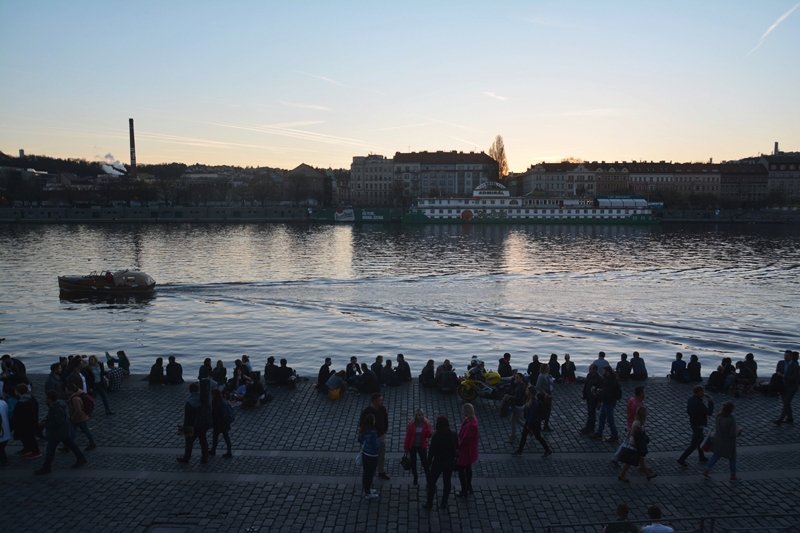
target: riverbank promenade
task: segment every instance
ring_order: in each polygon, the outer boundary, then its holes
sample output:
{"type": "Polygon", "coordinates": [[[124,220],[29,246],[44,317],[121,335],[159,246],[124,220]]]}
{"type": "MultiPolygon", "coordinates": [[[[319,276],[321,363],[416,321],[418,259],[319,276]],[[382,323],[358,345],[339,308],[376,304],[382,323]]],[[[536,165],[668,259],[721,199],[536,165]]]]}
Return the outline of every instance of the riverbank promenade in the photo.
{"type": "MultiPolygon", "coordinates": [[[[9,465],[0,468],[3,487],[1,531],[73,531],[134,532],[243,531],[252,532],[493,531],[598,531],[613,518],[618,503],[626,501],[638,526],[647,523],[647,506],[659,505],[667,522],[680,531],[709,531],[713,518],[715,531],[800,531],[800,519],[796,499],[800,491],[800,424],[777,426],[771,423],[780,413],[780,399],[753,393],[740,398],[719,394],[713,395],[717,410],[728,399],[736,403],[735,417],[742,430],[738,443],[738,481],[729,481],[728,460],[721,459],[706,480],[695,452],[684,469],[675,462],[691,436],[685,409],[691,386],[660,379],[645,381],[650,443],[649,464],[659,475],[649,482],[632,468],[629,483],[621,483],[610,460],[616,446],[579,435],[587,414],[579,385],[556,385],[550,433],[544,434],[556,453],[543,459],[539,445],[532,437],[522,457],[513,457],[509,439],[511,419],[499,417],[499,403],[481,399],[474,401],[480,426],[480,458],[474,469],[474,495],[465,500],[452,496],[448,509],[426,512],[424,476],[417,487],[400,465],[405,426],[415,409],[421,406],[432,420],[444,414],[458,427],[462,402],[457,396],[420,388],[416,382],[384,391],[390,421],[386,465],[390,480],[375,479],[380,498],[368,501],[361,495],[361,471],[353,462],[357,452],[356,427],[360,411],[370,402],[367,395],[348,394],[335,403],[314,391],[313,380],[301,382],[295,390],[268,389],[275,399],[256,410],[239,411],[232,428],[233,458],[223,458],[224,443],[207,465],[201,465],[197,442],[189,465],[176,462],[184,443],[176,428],[181,423],[188,386],[150,386],[139,376],[131,376],[110,398],[114,416],[105,416],[100,400],[90,423],[98,448],[86,453],[89,465],[72,470],[73,454],[58,452],[51,475],[34,476],[44,459],[22,460],[17,440],[8,445],[9,465]]],[[[616,427],[625,429],[625,401],[638,383],[623,384],[624,397],[616,409],[616,427]]],[[[43,375],[31,376],[42,416],[46,415],[43,375]]],[[[79,431],[75,440],[82,449],[88,442],[79,431]]]]}

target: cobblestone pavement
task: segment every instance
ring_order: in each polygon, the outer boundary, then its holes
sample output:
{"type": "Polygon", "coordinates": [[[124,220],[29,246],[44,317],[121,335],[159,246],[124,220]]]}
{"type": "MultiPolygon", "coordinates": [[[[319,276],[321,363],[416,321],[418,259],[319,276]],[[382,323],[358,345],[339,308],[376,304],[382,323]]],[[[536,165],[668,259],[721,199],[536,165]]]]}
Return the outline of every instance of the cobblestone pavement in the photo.
{"type": "MultiPolygon", "coordinates": [[[[452,497],[448,510],[424,511],[424,481],[418,488],[399,466],[405,424],[417,406],[425,409],[431,419],[443,413],[458,425],[461,400],[417,387],[416,383],[385,390],[385,402],[390,414],[387,465],[390,481],[375,480],[381,498],[367,503],[360,495],[360,471],[352,462],[359,447],[355,438],[358,415],[370,398],[350,393],[337,402],[330,402],[305,381],[294,391],[270,389],[275,400],[255,410],[239,412],[232,431],[234,458],[212,457],[208,465],[200,465],[197,444],[190,465],[181,465],[174,460],[182,451],[182,438],[177,432],[187,391],[185,386],[150,387],[138,377],[132,377],[111,398],[114,416],[106,416],[99,401],[91,425],[99,448],[87,453],[89,466],[71,470],[72,454],[58,454],[52,474],[41,477],[32,475],[43,460],[25,461],[15,454],[20,448],[16,441],[8,445],[9,465],[0,469],[0,477],[5,485],[0,531],[49,531],[465,531],[545,531],[548,526],[570,524],[553,531],[600,531],[601,525],[574,525],[612,520],[617,502],[628,502],[632,519],[644,520],[647,506],[658,503],[678,531],[696,531],[700,520],[679,519],[706,516],[745,516],[716,523],[718,530],[800,531],[800,517],[795,500],[800,490],[800,426],[770,424],[780,411],[780,400],[755,394],[739,398],[715,395],[716,406],[729,399],[736,403],[735,416],[743,431],[738,441],[738,482],[729,481],[727,461],[720,460],[709,481],[703,478],[695,455],[684,470],[675,461],[691,437],[684,405],[692,387],[653,378],[646,385],[651,453],[647,459],[660,476],[649,482],[632,471],[630,484],[622,484],[609,460],[615,447],[578,434],[585,421],[585,405],[580,399],[580,385],[556,385],[551,432],[545,434],[556,453],[542,460],[539,445],[531,438],[524,457],[511,457],[509,418],[498,417],[499,403],[481,399],[475,401],[480,427],[480,459],[474,470],[475,495],[465,502],[452,497]],[[782,512],[782,518],[757,515],[782,512]]],[[[36,396],[43,405],[44,376],[34,376],[36,396]]],[[[624,400],[616,409],[617,427],[625,428],[624,400]]],[[[626,399],[636,384],[623,384],[626,399]]],[[[86,438],[78,432],[77,443],[84,447],[86,438]]]]}

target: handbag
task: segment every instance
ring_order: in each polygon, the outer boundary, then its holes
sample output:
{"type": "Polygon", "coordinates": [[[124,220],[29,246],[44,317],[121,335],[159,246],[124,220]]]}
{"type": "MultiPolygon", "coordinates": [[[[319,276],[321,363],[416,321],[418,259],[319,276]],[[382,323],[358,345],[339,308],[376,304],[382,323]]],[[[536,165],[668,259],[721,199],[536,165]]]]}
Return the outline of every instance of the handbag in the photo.
{"type": "Polygon", "coordinates": [[[357,467],[361,467],[363,463],[363,457],[362,457],[365,444],[365,442],[364,442],[361,447],[355,458],[355,463],[357,467]]]}
{"type": "Polygon", "coordinates": [[[410,458],[408,454],[404,454],[400,461],[400,463],[403,469],[407,471],[411,469],[411,462],[410,458]]]}
{"type": "Polygon", "coordinates": [[[630,448],[626,446],[623,446],[620,451],[618,455],[618,460],[623,463],[631,466],[635,466],[639,464],[640,456],[637,450],[630,448]]]}
{"type": "Polygon", "coordinates": [[[706,452],[710,452],[713,445],[713,442],[714,432],[710,432],[705,438],[702,442],[700,447],[702,451],[706,452]]]}

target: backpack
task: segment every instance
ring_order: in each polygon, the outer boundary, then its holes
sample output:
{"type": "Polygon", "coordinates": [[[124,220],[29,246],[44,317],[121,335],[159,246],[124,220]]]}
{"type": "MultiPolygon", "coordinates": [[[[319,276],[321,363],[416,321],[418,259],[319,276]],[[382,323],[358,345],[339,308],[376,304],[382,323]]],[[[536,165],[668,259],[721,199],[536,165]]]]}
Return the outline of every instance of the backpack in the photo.
{"type": "Polygon", "coordinates": [[[83,411],[90,417],[92,416],[95,406],[95,402],[94,398],[90,395],[86,393],[81,393],[79,396],[82,402],[83,411]]]}
{"type": "Polygon", "coordinates": [[[235,420],[236,415],[234,409],[228,401],[224,401],[223,406],[225,418],[228,425],[231,425],[235,420]]]}

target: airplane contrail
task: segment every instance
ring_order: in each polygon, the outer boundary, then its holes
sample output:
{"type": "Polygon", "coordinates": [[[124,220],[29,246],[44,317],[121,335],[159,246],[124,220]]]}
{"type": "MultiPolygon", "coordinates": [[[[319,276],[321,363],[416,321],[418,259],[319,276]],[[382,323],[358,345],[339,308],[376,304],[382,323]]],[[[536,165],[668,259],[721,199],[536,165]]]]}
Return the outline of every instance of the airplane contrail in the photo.
{"type": "Polygon", "coordinates": [[[762,46],[766,39],[770,34],[773,31],[783,22],[796,10],[800,7],[800,2],[791,8],[782,15],[771,25],[769,27],[761,37],[759,41],[755,47],[747,54],[748,56],[752,54],[762,46]]]}

